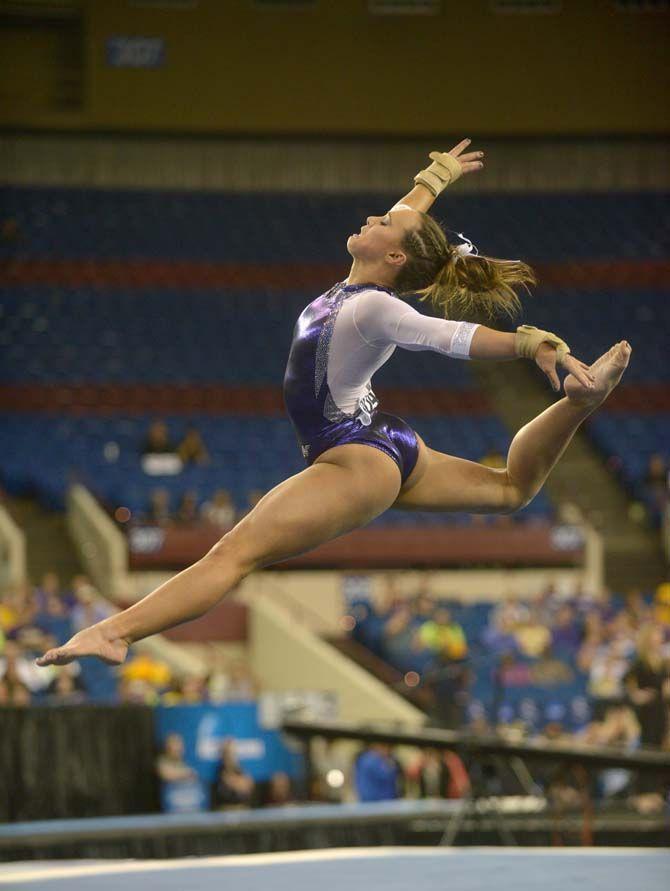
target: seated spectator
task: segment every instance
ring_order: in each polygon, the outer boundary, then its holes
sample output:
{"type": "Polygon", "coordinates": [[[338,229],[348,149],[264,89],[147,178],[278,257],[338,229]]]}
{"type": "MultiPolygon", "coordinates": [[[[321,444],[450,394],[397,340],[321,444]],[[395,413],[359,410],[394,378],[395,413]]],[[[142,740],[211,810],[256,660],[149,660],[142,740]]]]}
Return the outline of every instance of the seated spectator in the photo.
{"type": "Polygon", "coordinates": [[[81,672],[76,662],[69,665],[60,667],[57,675],[48,688],[46,701],[48,705],[62,706],[69,705],[77,705],[86,701],[86,689],[81,678],[81,672]]]}
{"type": "Polygon", "coordinates": [[[176,518],[177,523],[184,525],[192,525],[197,524],[199,519],[198,504],[198,500],[196,492],[191,489],[183,493],[183,494],[177,509],[176,518]]]}
{"type": "Polygon", "coordinates": [[[461,625],[452,619],[450,611],[444,607],[440,607],[435,611],[433,619],[423,623],[417,633],[419,643],[424,647],[436,652],[443,652],[448,658],[457,660],[462,659],[467,655],[468,649],[466,637],[461,625]]]}
{"type": "Polygon", "coordinates": [[[71,620],[74,633],[99,622],[113,614],[115,610],[97,591],[86,575],[76,575],[72,581],[72,588],[76,603],[71,612],[71,620]]]}
{"type": "Polygon", "coordinates": [[[52,571],[47,571],[43,576],[40,583],[36,588],[34,594],[35,608],[40,611],[45,608],[48,597],[56,597],[62,600],[68,606],[72,605],[72,597],[63,591],[58,574],[52,571]]]}
{"type": "Polygon", "coordinates": [[[582,638],[577,656],[577,665],[580,671],[589,672],[594,659],[599,651],[604,645],[604,628],[602,619],[599,611],[593,610],[584,616],[584,622],[582,632],[582,638]]]}
{"type": "Polygon", "coordinates": [[[201,516],[207,522],[217,527],[223,531],[231,528],[235,525],[236,515],[236,509],[230,494],[226,489],[218,489],[211,500],[206,502],[201,509],[201,516]]]}
{"type": "Polygon", "coordinates": [[[157,420],[151,424],[145,441],[141,448],[142,468],[147,475],[174,475],[180,473],[183,467],[183,462],[174,445],[170,440],[167,426],[163,421],[157,420]]]}
{"type": "Polygon", "coordinates": [[[213,793],[214,807],[249,807],[253,804],[255,792],[255,783],[252,777],[242,769],[237,758],[234,739],[230,738],[223,741],[221,762],[218,768],[213,793]]]}
{"type": "Polygon", "coordinates": [[[624,597],[624,609],[630,618],[633,627],[638,628],[651,619],[649,604],[646,603],[641,590],[636,587],[627,591],[624,597]]]}
{"type": "Polygon", "coordinates": [[[547,626],[542,622],[537,610],[531,610],[528,620],[520,624],[515,628],[514,635],[517,641],[521,653],[528,657],[536,658],[544,654],[551,642],[552,636],[547,626]]]}
{"type": "Polygon", "coordinates": [[[167,489],[162,487],[153,489],[150,494],[150,498],[149,509],[144,518],[144,522],[153,525],[164,527],[171,525],[172,521],[172,516],[170,506],[170,494],[167,489]]]}
{"type": "Polygon", "coordinates": [[[579,647],[582,634],[578,625],[575,610],[568,604],[563,604],[557,611],[553,621],[553,627],[551,631],[551,637],[552,649],[556,655],[563,655],[569,657],[576,653],[579,647]]]}
{"type": "Polygon", "coordinates": [[[36,667],[33,659],[27,658],[22,647],[17,640],[5,640],[4,649],[0,659],[0,680],[4,680],[11,691],[24,686],[30,694],[39,693],[47,687],[55,676],[56,672],[54,665],[44,669],[36,667]]]}
{"type": "Polygon", "coordinates": [[[26,707],[32,704],[32,695],[29,689],[23,684],[19,682],[0,679],[0,706],[26,707]]]}
{"type": "Polygon", "coordinates": [[[236,659],[229,663],[228,670],[228,680],[225,697],[227,701],[252,701],[256,699],[258,694],[258,681],[253,675],[247,663],[241,659],[236,659]]]}
{"type": "Polygon", "coordinates": [[[359,753],[354,764],[354,783],[357,796],[360,802],[394,800],[402,796],[402,771],[398,762],[392,755],[392,747],[385,743],[376,743],[369,746],[359,753]]]}
{"type": "Polygon", "coordinates": [[[527,622],[530,614],[529,606],[513,593],[508,593],[503,595],[503,599],[494,607],[490,614],[489,621],[492,626],[499,627],[505,626],[508,629],[527,622]]]}
{"type": "Polygon", "coordinates": [[[145,440],[140,451],[142,455],[157,454],[176,454],[177,450],[174,445],[170,440],[167,425],[162,420],[155,420],[150,426],[145,440]]]}
{"type": "Polygon", "coordinates": [[[654,597],[653,612],[653,619],[667,630],[670,629],[670,582],[663,582],[657,586],[654,597]]]}
{"type": "Polygon", "coordinates": [[[422,573],[419,583],[419,588],[415,595],[411,601],[411,607],[413,614],[413,620],[416,625],[432,619],[436,606],[432,591],[429,573],[422,573]]]}
{"type": "Polygon", "coordinates": [[[156,760],[156,772],[161,784],[161,804],[163,812],[178,813],[196,812],[204,810],[208,804],[205,799],[204,790],[196,771],[184,761],[184,744],[183,739],[178,733],[171,733],[165,738],[163,750],[156,760]]]}
{"type": "Polygon", "coordinates": [[[604,708],[612,703],[620,702],[624,694],[623,680],[629,665],[625,645],[622,641],[615,641],[598,649],[592,660],[589,672],[588,688],[589,695],[595,700],[594,709],[597,715],[604,713],[604,708]]]}
{"type": "Polygon", "coordinates": [[[164,693],[161,700],[164,705],[194,705],[201,704],[207,700],[207,690],[206,679],[198,675],[190,675],[173,682],[171,688],[164,693]]]}
{"type": "MultiPolygon", "coordinates": [[[[122,701],[133,702],[141,702],[147,704],[157,704],[159,700],[159,694],[170,684],[171,676],[169,667],[163,662],[153,658],[146,654],[140,654],[126,662],[120,667],[119,671],[122,681],[118,691],[122,701]]],[[[168,700],[167,704],[171,704],[168,700]]]]}
{"type": "Polygon", "coordinates": [[[273,806],[277,807],[291,805],[296,803],[295,795],[293,795],[291,779],[285,772],[277,772],[272,775],[268,784],[267,792],[264,803],[268,806],[273,806]]]}
{"type": "Polygon", "coordinates": [[[410,607],[405,601],[394,611],[384,626],[383,633],[383,646],[386,657],[391,663],[402,670],[407,666],[409,654],[416,649],[415,630],[412,624],[412,612],[410,607]]]}
{"type": "Polygon", "coordinates": [[[434,798],[457,799],[462,798],[466,793],[469,787],[469,778],[463,762],[456,753],[449,751],[442,751],[435,749],[425,749],[409,767],[406,776],[417,785],[418,798],[434,798]]]}
{"type": "Polygon", "coordinates": [[[482,641],[493,656],[497,656],[512,653],[517,653],[519,650],[519,645],[515,633],[516,624],[511,617],[503,613],[496,622],[489,624],[482,634],[482,641]]]}
{"type": "Polygon", "coordinates": [[[179,686],[180,694],[180,704],[202,704],[206,699],[206,687],[204,677],[193,675],[182,679],[179,686]]]}
{"type": "Polygon", "coordinates": [[[36,612],[36,601],[28,584],[8,586],[0,594],[0,631],[8,634],[23,625],[30,624],[36,612]]]}
{"type": "Polygon", "coordinates": [[[201,465],[207,465],[210,461],[210,456],[205,446],[200,433],[195,427],[189,427],[177,449],[177,453],[181,459],[184,465],[192,464],[201,465]]]}
{"type": "Polygon", "coordinates": [[[44,633],[55,637],[58,646],[69,640],[73,633],[69,609],[59,592],[47,593],[43,601],[43,604],[33,619],[33,624],[44,633]]]}
{"type": "Polygon", "coordinates": [[[606,627],[606,637],[609,642],[619,642],[620,652],[627,657],[632,657],[635,652],[638,631],[630,615],[624,609],[613,617],[606,627]]]}
{"type": "Polygon", "coordinates": [[[197,772],[184,761],[184,742],[182,736],[176,733],[170,733],[166,737],[162,751],[156,761],[156,773],[162,782],[170,783],[191,781],[197,777],[197,772]]]}
{"type": "Polygon", "coordinates": [[[145,681],[141,680],[129,679],[121,678],[117,691],[118,701],[120,704],[143,705],[153,706],[157,705],[159,701],[159,697],[155,689],[145,681]]]}

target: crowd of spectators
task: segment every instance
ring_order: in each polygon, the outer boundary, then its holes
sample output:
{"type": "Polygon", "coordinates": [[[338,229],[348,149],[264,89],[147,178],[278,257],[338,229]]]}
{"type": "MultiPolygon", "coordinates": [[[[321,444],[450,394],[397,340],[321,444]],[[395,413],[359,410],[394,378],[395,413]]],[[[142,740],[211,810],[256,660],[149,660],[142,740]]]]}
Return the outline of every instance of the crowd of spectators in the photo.
{"type": "Polygon", "coordinates": [[[464,604],[431,596],[427,576],[412,597],[400,593],[396,576],[391,575],[379,600],[359,600],[352,604],[349,626],[353,637],[402,673],[405,690],[423,694],[437,724],[459,730],[475,720],[486,723],[484,729],[512,729],[518,736],[544,732],[542,721],[531,724],[504,709],[506,690],[525,686],[538,688],[583,683],[589,702],[581,726],[559,727],[562,734],[599,743],[670,748],[670,583],[661,583],[651,596],[634,589],[619,597],[606,590],[597,598],[580,587],[567,595],[549,584],[532,599],[509,594],[497,603],[464,604]],[[474,681],[488,686],[489,699],[484,712],[471,709],[474,681]]]}
{"type": "Polygon", "coordinates": [[[27,584],[6,588],[0,592],[0,705],[28,706],[32,703],[55,705],[77,704],[86,700],[89,692],[81,665],[76,662],[66,666],[39,668],[35,665],[35,658],[49,648],[65,642],[78,631],[106,617],[112,608],[103,600],[85,575],[75,575],[68,588],[63,588],[56,572],[46,572],[37,586],[27,584]]]}
{"type": "MultiPolygon", "coordinates": [[[[122,525],[149,526],[180,528],[206,525],[215,527],[223,533],[229,530],[256,505],[265,493],[258,489],[250,489],[246,497],[246,504],[236,504],[227,488],[219,488],[205,497],[194,489],[187,489],[174,496],[168,487],[161,485],[151,489],[144,509],[131,511],[123,505],[112,505],[114,518],[122,525]]],[[[187,427],[179,441],[172,439],[167,424],[158,418],[151,423],[144,442],[140,444],[138,456],[144,473],[148,476],[178,476],[187,466],[208,466],[211,462],[211,455],[199,430],[194,426],[187,427]]],[[[115,443],[110,443],[115,455],[118,448],[115,443]]]]}
{"type": "Polygon", "coordinates": [[[144,469],[149,474],[158,472],[154,469],[163,467],[159,461],[152,462],[152,457],[171,456],[178,460],[172,463],[176,469],[171,472],[177,472],[189,464],[204,465],[210,463],[211,458],[200,433],[196,427],[192,426],[187,428],[180,442],[173,442],[170,438],[168,428],[163,420],[155,420],[150,426],[145,440],[141,448],[141,456],[144,469]]]}
{"type": "Polygon", "coordinates": [[[297,802],[293,781],[285,771],[276,771],[266,781],[257,781],[240,763],[235,738],[229,737],[221,742],[220,759],[208,789],[203,790],[195,769],[186,762],[184,740],[179,733],[170,733],[165,739],[163,748],[156,761],[156,774],[164,789],[169,788],[173,795],[172,799],[164,795],[164,802],[185,800],[187,809],[208,807],[213,810],[244,809],[266,806],[279,807],[291,805],[297,802]],[[186,792],[196,786],[197,792],[189,799],[188,795],[179,795],[180,790],[186,792]]]}
{"type": "Polygon", "coordinates": [[[49,705],[71,705],[89,701],[148,704],[222,703],[256,700],[260,688],[244,658],[226,656],[213,646],[206,659],[207,673],[198,676],[174,677],[165,661],[144,654],[135,654],[115,670],[96,661],[83,663],[77,661],[65,666],[37,667],[34,659],[47,649],[65,642],[77,632],[108,617],[115,610],[97,591],[86,575],[75,575],[68,586],[63,586],[56,572],[46,572],[38,585],[7,586],[0,590],[0,705],[27,706],[32,704],[49,705]]]}
{"type": "Polygon", "coordinates": [[[215,527],[223,533],[229,530],[244,516],[248,513],[263,496],[264,492],[254,489],[248,493],[246,506],[241,509],[237,508],[228,490],[220,488],[215,491],[210,499],[202,501],[196,490],[186,490],[174,504],[169,489],[162,487],[156,487],[150,492],[147,510],[134,516],[123,516],[123,523],[130,522],[134,525],[146,525],[167,528],[191,527],[204,524],[215,527]]]}
{"type": "Polygon", "coordinates": [[[119,676],[118,698],[120,702],[151,705],[220,704],[235,702],[248,702],[256,700],[261,687],[245,659],[241,658],[228,658],[214,651],[207,660],[209,669],[207,674],[174,677],[166,663],[146,654],[137,654],[121,666],[118,672],[119,676]]]}

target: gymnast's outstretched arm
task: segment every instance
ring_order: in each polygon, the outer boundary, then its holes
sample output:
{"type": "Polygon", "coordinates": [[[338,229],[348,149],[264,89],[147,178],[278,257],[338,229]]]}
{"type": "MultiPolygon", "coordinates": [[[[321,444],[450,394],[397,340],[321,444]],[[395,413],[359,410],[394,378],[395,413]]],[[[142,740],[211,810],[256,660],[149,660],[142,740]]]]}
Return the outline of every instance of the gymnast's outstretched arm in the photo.
{"type": "Polygon", "coordinates": [[[403,205],[417,211],[426,212],[431,208],[438,195],[461,175],[477,171],[483,168],[484,151],[466,151],[471,143],[471,139],[464,139],[447,153],[432,153],[431,158],[440,155],[431,166],[424,171],[420,172],[415,178],[415,186],[403,197],[394,206],[403,205]],[[444,156],[449,155],[452,160],[444,156]]]}
{"type": "Polygon", "coordinates": [[[522,325],[515,333],[503,332],[482,325],[437,318],[421,314],[402,300],[382,291],[370,291],[361,296],[353,307],[353,322],[361,338],[369,345],[383,347],[392,344],[411,351],[431,350],[453,358],[504,361],[523,357],[531,358],[546,375],[556,392],[561,388],[556,368],[558,362],[588,388],[592,381],[587,365],[569,353],[567,346],[554,334],[522,325]],[[526,349],[522,348],[525,340],[532,340],[526,349]]]}

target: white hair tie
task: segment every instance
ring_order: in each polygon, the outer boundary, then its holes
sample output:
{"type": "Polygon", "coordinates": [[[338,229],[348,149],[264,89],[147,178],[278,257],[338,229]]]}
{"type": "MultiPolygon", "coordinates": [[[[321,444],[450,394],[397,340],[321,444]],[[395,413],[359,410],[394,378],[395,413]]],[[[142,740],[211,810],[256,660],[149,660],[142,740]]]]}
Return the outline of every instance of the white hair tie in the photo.
{"type": "Polygon", "coordinates": [[[457,254],[462,257],[469,255],[478,255],[478,248],[462,233],[456,233],[458,237],[462,239],[463,243],[456,245],[454,249],[457,254]]]}

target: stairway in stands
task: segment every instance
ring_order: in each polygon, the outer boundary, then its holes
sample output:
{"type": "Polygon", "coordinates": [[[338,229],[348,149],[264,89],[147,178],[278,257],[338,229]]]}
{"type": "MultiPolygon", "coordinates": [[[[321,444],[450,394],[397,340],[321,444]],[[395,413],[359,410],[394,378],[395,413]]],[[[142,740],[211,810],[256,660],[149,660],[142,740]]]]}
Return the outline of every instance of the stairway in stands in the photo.
{"type": "MultiPolygon", "coordinates": [[[[607,469],[582,427],[553,471],[546,484],[547,492],[555,503],[566,501],[575,502],[604,536],[606,583],[616,591],[624,591],[631,587],[653,589],[666,574],[658,532],[631,520],[629,516],[630,503],[621,485],[607,469]]],[[[542,373],[525,364],[517,363],[500,364],[473,362],[471,366],[482,389],[487,392],[496,412],[508,426],[511,436],[527,422],[548,407],[556,397],[545,383],[542,373]]]]}
{"type": "Polygon", "coordinates": [[[5,505],[26,536],[27,568],[29,580],[37,584],[46,571],[56,571],[62,582],[66,587],[73,576],[83,571],[77,552],[67,529],[65,512],[45,509],[35,499],[14,497],[6,500],[5,505]]]}

